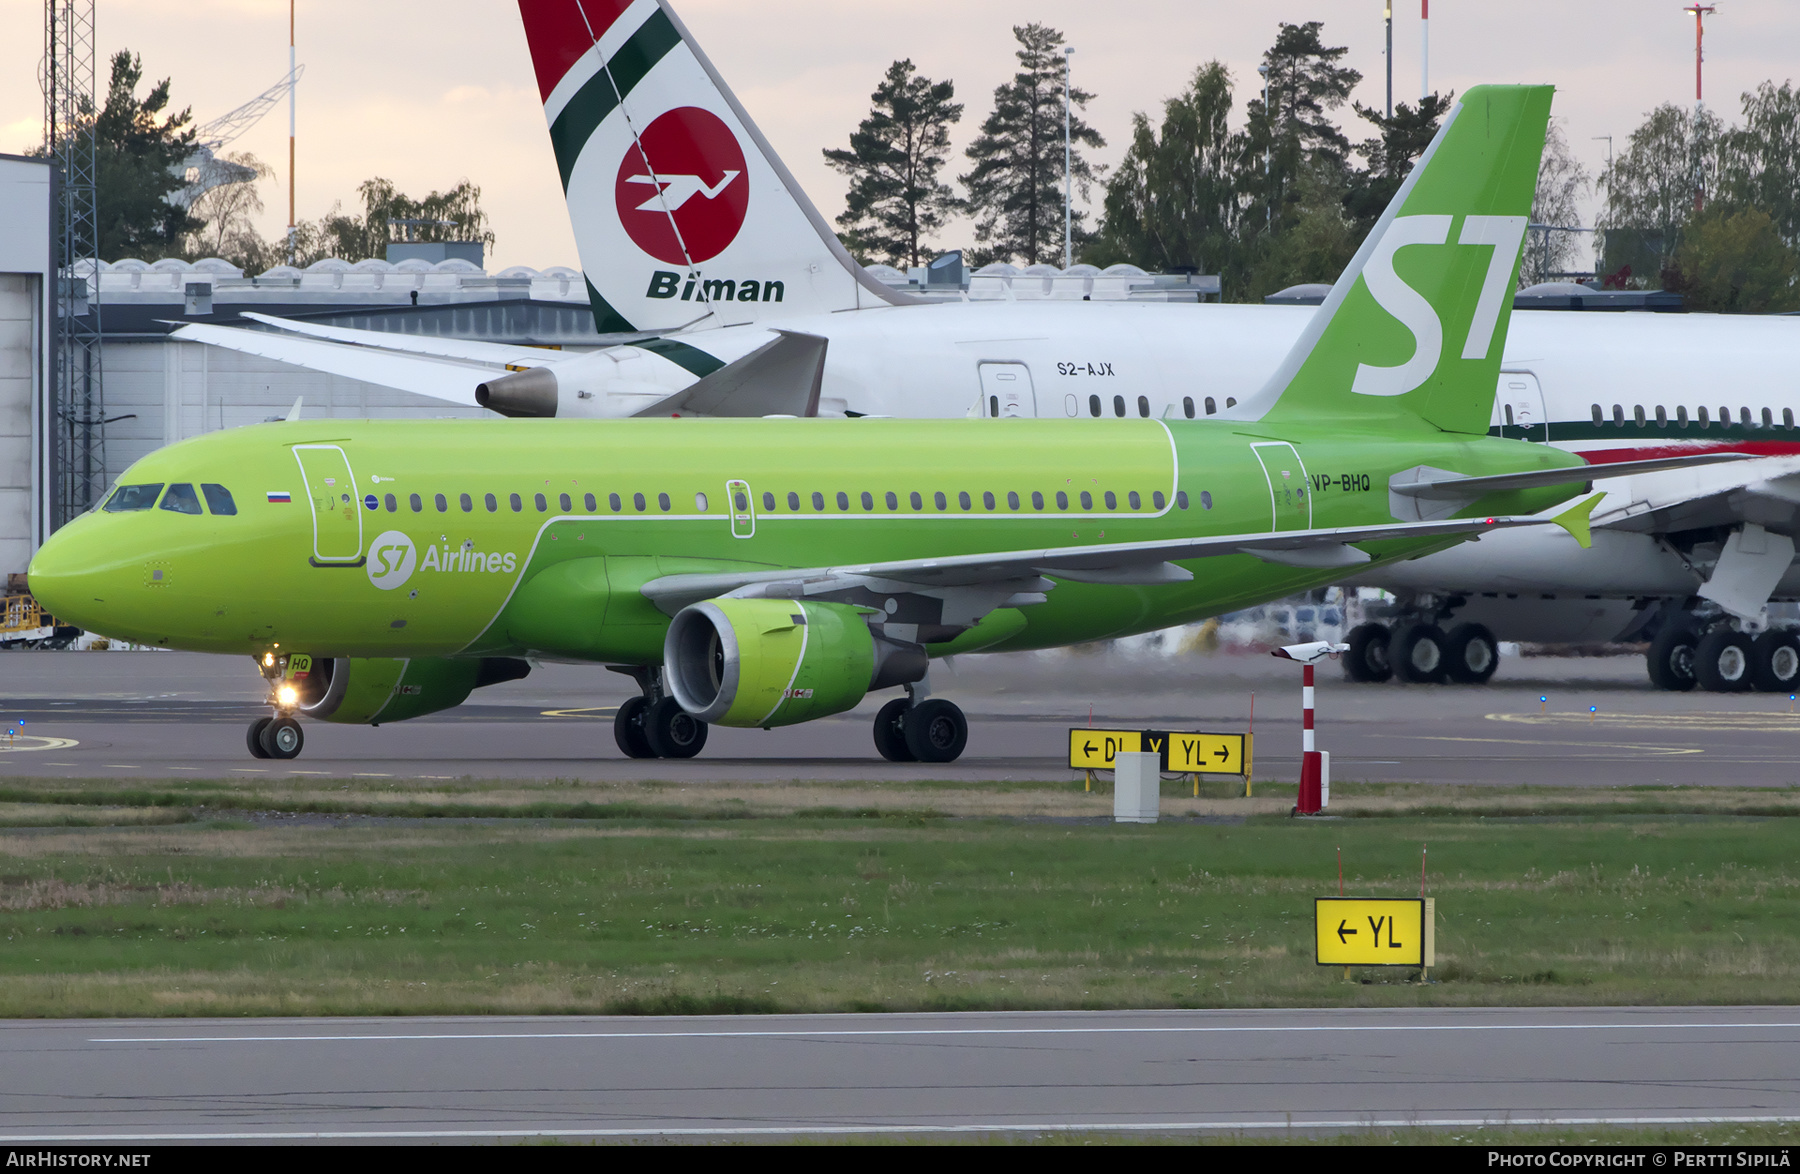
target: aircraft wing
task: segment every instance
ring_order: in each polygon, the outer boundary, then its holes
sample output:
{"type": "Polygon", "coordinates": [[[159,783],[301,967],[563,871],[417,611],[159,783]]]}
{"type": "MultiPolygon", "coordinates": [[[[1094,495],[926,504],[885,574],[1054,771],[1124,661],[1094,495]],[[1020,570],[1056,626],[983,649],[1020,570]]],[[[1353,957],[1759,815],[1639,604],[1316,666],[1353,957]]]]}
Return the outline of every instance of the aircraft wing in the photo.
{"type": "Polygon", "coordinates": [[[240,317],[270,326],[279,330],[332,342],[498,367],[535,365],[553,361],[559,354],[541,347],[493,343],[437,336],[422,336],[330,326],[251,312],[242,312],[240,317]]]}
{"type": "Polygon", "coordinates": [[[1721,465],[1611,478],[1605,476],[1608,466],[1595,466],[1596,487],[1608,491],[1609,499],[1591,520],[1594,527],[1660,534],[1749,523],[1790,534],[1800,533],[1800,456],[1757,457],[1721,465]]]}
{"type": "Polygon", "coordinates": [[[1550,519],[1527,517],[1490,517],[1120,543],[1110,543],[811,568],[667,575],[650,581],[640,589],[660,610],[672,615],[690,603],[727,594],[755,597],[855,597],[868,590],[909,591],[931,595],[958,593],[992,597],[985,608],[969,598],[976,617],[997,606],[1017,606],[1044,601],[1043,593],[1054,586],[1047,577],[1079,582],[1146,585],[1185,582],[1194,576],[1174,561],[1245,553],[1273,563],[1305,567],[1356,566],[1372,558],[1352,543],[1450,536],[1472,538],[1488,531],[1547,523],[1550,519]]]}
{"type": "MultiPolygon", "coordinates": [[[[476,407],[475,386],[504,367],[497,364],[413,354],[287,334],[203,324],[187,324],[172,333],[170,337],[186,341],[201,342],[310,369],[411,392],[470,407],[476,407]]],[[[539,350],[535,362],[544,362],[544,352],[539,350]]]]}

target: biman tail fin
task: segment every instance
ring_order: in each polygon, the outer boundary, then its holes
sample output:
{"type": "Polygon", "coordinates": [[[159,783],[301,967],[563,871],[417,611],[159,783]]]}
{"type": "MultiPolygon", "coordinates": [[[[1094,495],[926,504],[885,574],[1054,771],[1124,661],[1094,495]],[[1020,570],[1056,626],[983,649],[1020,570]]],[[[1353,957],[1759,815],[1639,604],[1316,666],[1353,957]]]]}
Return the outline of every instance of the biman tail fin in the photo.
{"type": "Polygon", "coordinates": [[[1483,434],[1488,431],[1517,274],[1548,123],[1552,86],[1478,86],[1464,94],[1269,384],[1231,415],[1285,421],[1412,415],[1448,432],[1483,434]]]}
{"type": "Polygon", "coordinates": [[[520,0],[521,13],[598,328],[603,332],[654,331],[760,322],[907,300],[875,282],[849,256],[666,3],[655,0],[520,0]]]}

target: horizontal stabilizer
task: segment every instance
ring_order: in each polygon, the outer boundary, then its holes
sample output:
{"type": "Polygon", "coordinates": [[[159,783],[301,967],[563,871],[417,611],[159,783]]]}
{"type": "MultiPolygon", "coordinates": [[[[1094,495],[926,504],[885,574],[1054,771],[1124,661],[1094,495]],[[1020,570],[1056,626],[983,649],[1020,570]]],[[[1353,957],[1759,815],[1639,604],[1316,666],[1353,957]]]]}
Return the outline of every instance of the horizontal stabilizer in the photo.
{"type": "Polygon", "coordinates": [[[743,357],[715,371],[673,395],[634,413],[641,416],[681,413],[721,417],[758,417],[776,415],[813,417],[817,415],[828,342],[823,336],[776,330],[777,337],[743,357]]]}
{"type": "Polygon", "coordinates": [[[1389,482],[1391,491],[1402,496],[1436,500],[1471,502],[1489,493],[1593,482],[1598,479],[1620,477],[1750,459],[1750,454],[1735,452],[1714,452],[1676,457],[1526,471],[1491,476],[1469,477],[1456,475],[1422,466],[1399,473],[1389,482]]]}

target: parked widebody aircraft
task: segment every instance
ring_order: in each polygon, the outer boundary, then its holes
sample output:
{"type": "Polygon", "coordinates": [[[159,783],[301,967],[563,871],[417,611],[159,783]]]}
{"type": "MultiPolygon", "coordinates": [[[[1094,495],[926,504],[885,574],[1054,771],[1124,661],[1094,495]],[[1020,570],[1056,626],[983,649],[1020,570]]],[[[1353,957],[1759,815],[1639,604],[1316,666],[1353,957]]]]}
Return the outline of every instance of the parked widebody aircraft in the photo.
{"type": "MultiPolygon", "coordinates": [[[[1286,356],[1315,316],[1309,307],[1041,302],[924,303],[876,282],[850,258],[665,0],[520,0],[527,39],[600,330],[638,333],[637,341],[581,355],[264,320],[270,331],[188,325],[180,336],[521,416],[822,415],[1258,419],[1286,356]]],[[[1781,557],[1796,523],[1785,463],[1761,461],[1738,469],[1601,479],[1601,549],[1586,554],[1552,531],[1515,532],[1357,580],[1396,591],[1403,602],[1388,624],[1363,628],[1350,667],[1365,678],[1484,681],[1497,663],[1495,632],[1505,639],[1617,639],[1656,634],[1650,675],[1663,686],[1800,688],[1800,642],[1774,631],[1752,643],[1770,600],[1800,598],[1800,578],[1781,557]]],[[[1529,312],[1514,317],[1490,422],[1491,433],[1549,443],[1602,465],[1635,451],[1800,453],[1799,398],[1788,375],[1800,353],[1800,319],[1529,312]]],[[[1383,301],[1397,323],[1410,323],[1403,283],[1383,301]]],[[[1337,486],[1335,471],[1309,466],[1305,474],[1322,494],[1337,486]]]]}
{"type": "MultiPolygon", "coordinates": [[[[514,420],[277,422],[209,434],[164,448],[132,466],[102,505],[56,532],[31,562],[30,586],[48,608],[94,631],[175,648],[251,655],[265,668],[275,712],[246,733],[251,754],[290,758],[304,745],[298,716],[350,722],[389,722],[457,705],[477,686],[518,676],[535,655],[630,671],[644,691],[619,709],[614,736],[629,756],[688,756],[700,750],[709,723],[770,728],[846,711],[872,690],[905,687],[875,718],[875,745],[890,760],[951,761],[964,749],[967,725],[952,702],[917,697],[931,657],[965,651],[1035,649],[1153,630],[1324,584],[1350,567],[1374,566],[1525,524],[1584,490],[1588,468],[1557,448],[1488,435],[1487,421],[1551,97],[1548,86],[1471,88],[1255,404],[1255,419],[1129,420],[1104,427],[1070,420],[514,420]],[[1415,301],[1397,322],[1390,292],[1401,277],[1415,301]],[[1328,492],[1309,479],[1308,467],[1343,476],[1328,492]],[[1394,521],[1394,497],[1431,518],[1394,521]]],[[[1553,519],[1584,539],[1590,497],[1553,519]]],[[[1687,467],[1716,459],[1680,457],[1649,465],[1687,467]]]]}

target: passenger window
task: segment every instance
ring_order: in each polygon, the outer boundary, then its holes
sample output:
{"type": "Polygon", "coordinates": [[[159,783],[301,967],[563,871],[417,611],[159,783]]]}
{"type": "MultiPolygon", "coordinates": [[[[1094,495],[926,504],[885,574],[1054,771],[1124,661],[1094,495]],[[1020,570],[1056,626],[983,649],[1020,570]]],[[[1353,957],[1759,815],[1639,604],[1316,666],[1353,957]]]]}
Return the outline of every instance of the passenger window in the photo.
{"type": "Polygon", "coordinates": [[[1689,422],[1687,410],[1684,405],[1679,405],[1676,410],[1677,421],[1680,428],[1686,428],[1689,422]]]}
{"type": "Polygon", "coordinates": [[[1085,490],[1080,493],[1080,501],[1081,507],[1084,511],[1093,509],[1093,500],[1090,492],[1085,490]]]}
{"type": "Polygon", "coordinates": [[[1731,420],[1731,414],[1728,407],[1721,406],[1719,410],[1718,417],[1720,423],[1722,427],[1729,427],[1731,420]]]}
{"type": "Polygon", "coordinates": [[[1612,410],[1613,422],[1616,427],[1623,427],[1624,423],[1624,411],[1620,404],[1614,403],[1612,410]]]}
{"type": "Polygon", "coordinates": [[[1034,510],[1040,511],[1044,509],[1044,499],[1043,494],[1039,491],[1032,491],[1031,498],[1034,510]]]}
{"type": "Polygon", "coordinates": [[[1148,418],[1150,414],[1150,410],[1149,403],[1146,396],[1141,395],[1136,399],[1140,417],[1144,418],[1148,418]]]}
{"type": "Polygon", "coordinates": [[[1604,423],[1602,407],[1597,403],[1593,403],[1591,407],[1592,423],[1597,426],[1604,423]]]}
{"type": "Polygon", "coordinates": [[[1104,496],[1105,507],[1109,510],[1116,510],[1117,506],[1117,500],[1114,491],[1105,491],[1104,496]]]}
{"type": "Polygon", "coordinates": [[[1698,408],[1698,422],[1701,427],[1706,427],[1710,424],[1709,411],[1705,405],[1698,408]]]}
{"type": "Polygon", "coordinates": [[[1506,426],[1514,426],[1514,415],[1512,406],[1508,404],[1504,406],[1504,422],[1506,426]]]}
{"type": "Polygon", "coordinates": [[[1059,510],[1068,510],[1068,498],[1066,492],[1058,490],[1055,496],[1056,505],[1059,510]]]}
{"type": "Polygon", "coordinates": [[[1124,399],[1122,395],[1115,395],[1113,398],[1113,405],[1115,417],[1122,418],[1125,416],[1126,412],[1124,399]]]}
{"type": "Polygon", "coordinates": [[[658,493],[657,498],[659,509],[663,512],[668,512],[671,508],[671,499],[667,493],[658,493]]]}
{"type": "Polygon", "coordinates": [[[1185,490],[1178,490],[1176,494],[1176,503],[1178,508],[1186,511],[1189,507],[1189,501],[1188,496],[1185,490]]]}
{"type": "Polygon", "coordinates": [[[561,512],[567,513],[572,512],[573,506],[571,496],[567,493],[563,493],[559,495],[559,505],[561,512]]]}
{"type": "Polygon", "coordinates": [[[492,513],[497,513],[498,509],[498,501],[496,497],[493,493],[486,493],[484,496],[484,502],[487,512],[492,513]]]}
{"type": "Polygon", "coordinates": [[[823,512],[825,508],[825,500],[822,493],[815,491],[811,496],[813,508],[817,511],[823,512]]]}
{"type": "Polygon", "coordinates": [[[1745,406],[1740,409],[1740,423],[1746,427],[1750,427],[1752,423],[1750,410],[1745,406]]]}
{"type": "Polygon", "coordinates": [[[1659,404],[1655,409],[1656,422],[1659,427],[1667,425],[1667,416],[1665,408],[1659,404]]]}
{"type": "Polygon", "coordinates": [[[961,509],[967,511],[972,508],[972,504],[970,496],[967,491],[959,491],[958,500],[961,509]]]}
{"type": "Polygon", "coordinates": [[[1791,408],[1784,408],[1783,413],[1783,424],[1784,428],[1791,429],[1795,427],[1794,415],[1791,408]]]}
{"type": "Polygon", "coordinates": [[[620,496],[616,493],[608,493],[608,504],[611,511],[616,513],[622,511],[622,504],[620,496]]]}
{"type": "Polygon", "coordinates": [[[443,493],[434,494],[434,503],[436,510],[440,513],[448,513],[448,502],[446,497],[443,493]]]}
{"type": "Polygon", "coordinates": [[[1216,413],[1216,407],[1214,398],[1209,396],[1204,398],[1203,404],[1206,415],[1210,416],[1216,413]]]}
{"type": "Polygon", "coordinates": [[[797,492],[790,491],[787,495],[788,508],[792,511],[798,512],[801,508],[800,498],[797,492]]]}
{"type": "Polygon", "coordinates": [[[888,491],[885,495],[885,500],[886,506],[889,511],[894,511],[898,510],[898,498],[896,493],[892,491],[888,491]]]}
{"type": "Polygon", "coordinates": [[[632,501],[635,509],[639,512],[644,512],[646,509],[646,500],[644,496],[641,492],[633,493],[632,501]]]}
{"type": "Polygon", "coordinates": [[[763,507],[767,511],[774,511],[776,507],[775,498],[772,492],[768,491],[764,491],[762,495],[763,507]]]}
{"type": "MultiPolygon", "coordinates": [[[[201,487],[207,506],[211,514],[218,516],[234,516],[237,512],[233,497],[224,486],[214,483],[204,483],[201,487]]],[[[413,499],[415,512],[418,508],[416,494],[413,499]]]]}
{"type": "Polygon", "coordinates": [[[911,507],[914,511],[921,511],[923,508],[923,499],[921,493],[914,491],[909,494],[909,499],[911,507]]]}
{"type": "MultiPolygon", "coordinates": [[[[1213,498],[1209,491],[1202,491],[1200,498],[1203,510],[1209,510],[1213,508],[1213,498]]],[[[1185,492],[1181,495],[1183,499],[1182,508],[1187,508],[1185,500],[1185,492]]]]}
{"type": "Polygon", "coordinates": [[[198,497],[191,483],[170,484],[168,491],[163,497],[160,508],[164,510],[186,514],[199,515],[203,512],[198,497]]]}
{"type": "Polygon", "coordinates": [[[517,493],[513,493],[509,495],[509,504],[512,511],[516,513],[522,512],[523,504],[521,496],[517,493]]]}
{"type": "Polygon", "coordinates": [[[999,408],[997,395],[991,395],[989,407],[990,411],[990,418],[998,418],[999,414],[999,408]]]}
{"type": "Polygon", "coordinates": [[[1228,409],[1236,406],[1238,402],[1235,397],[1227,397],[1225,406],[1228,409]]]}
{"type": "MultiPolygon", "coordinates": [[[[1634,421],[1636,425],[1641,428],[1645,426],[1646,422],[1646,416],[1645,411],[1642,405],[1634,405],[1634,421]]],[[[1748,414],[1746,408],[1746,418],[1748,414]]]]}
{"type": "Polygon", "coordinates": [[[395,495],[390,493],[384,496],[384,506],[388,513],[397,512],[398,508],[397,500],[395,495]]]}
{"type": "Polygon", "coordinates": [[[982,495],[983,504],[986,509],[990,511],[995,508],[995,495],[990,491],[984,491],[982,495]]]}
{"type": "Polygon", "coordinates": [[[874,501],[872,493],[868,491],[863,491],[860,495],[862,508],[866,511],[872,511],[874,508],[874,501]]]}
{"type": "Polygon", "coordinates": [[[1091,416],[1097,418],[1101,416],[1101,404],[1100,397],[1096,394],[1089,395],[1089,407],[1091,416]]]}
{"type": "Polygon", "coordinates": [[[460,496],[460,505],[463,512],[467,513],[471,513],[474,507],[471,495],[463,492],[460,496]]]}
{"type": "Polygon", "coordinates": [[[1153,505],[1156,510],[1160,511],[1164,509],[1166,504],[1166,497],[1159,491],[1153,491],[1152,498],[1153,505]]]}
{"type": "Polygon", "coordinates": [[[1016,491],[1008,491],[1006,496],[1009,509],[1017,511],[1020,507],[1020,498],[1016,491]]]}
{"type": "Polygon", "coordinates": [[[409,506],[412,512],[416,514],[423,512],[423,502],[421,497],[417,493],[409,495],[409,506]]]}
{"type": "Polygon", "coordinates": [[[1192,420],[1195,416],[1195,406],[1192,397],[1183,397],[1183,406],[1185,417],[1192,420]]]}
{"type": "Polygon", "coordinates": [[[103,507],[104,512],[127,512],[147,510],[153,507],[163,487],[163,483],[121,486],[116,490],[103,507]]]}
{"type": "Polygon", "coordinates": [[[537,511],[541,513],[548,511],[548,502],[545,495],[541,493],[534,494],[534,504],[537,511]]]}
{"type": "Polygon", "coordinates": [[[1773,428],[1772,410],[1766,407],[1761,410],[1761,419],[1763,428],[1773,428]]]}
{"type": "Polygon", "coordinates": [[[1129,508],[1134,511],[1141,509],[1141,499],[1140,494],[1136,491],[1129,491],[1128,497],[1129,508]]]}
{"type": "Polygon", "coordinates": [[[841,511],[847,512],[850,508],[850,501],[847,492],[839,491],[836,495],[836,500],[837,508],[841,511]]]}
{"type": "Polygon", "coordinates": [[[940,491],[936,491],[933,496],[934,504],[937,510],[944,511],[947,509],[947,498],[944,492],[940,491]]]}
{"type": "Polygon", "coordinates": [[[703,492],[696,492],[695,497],[695,508],[697,513],[706,513],[708,510],[708,500],[707,495],[703,492]]]}

